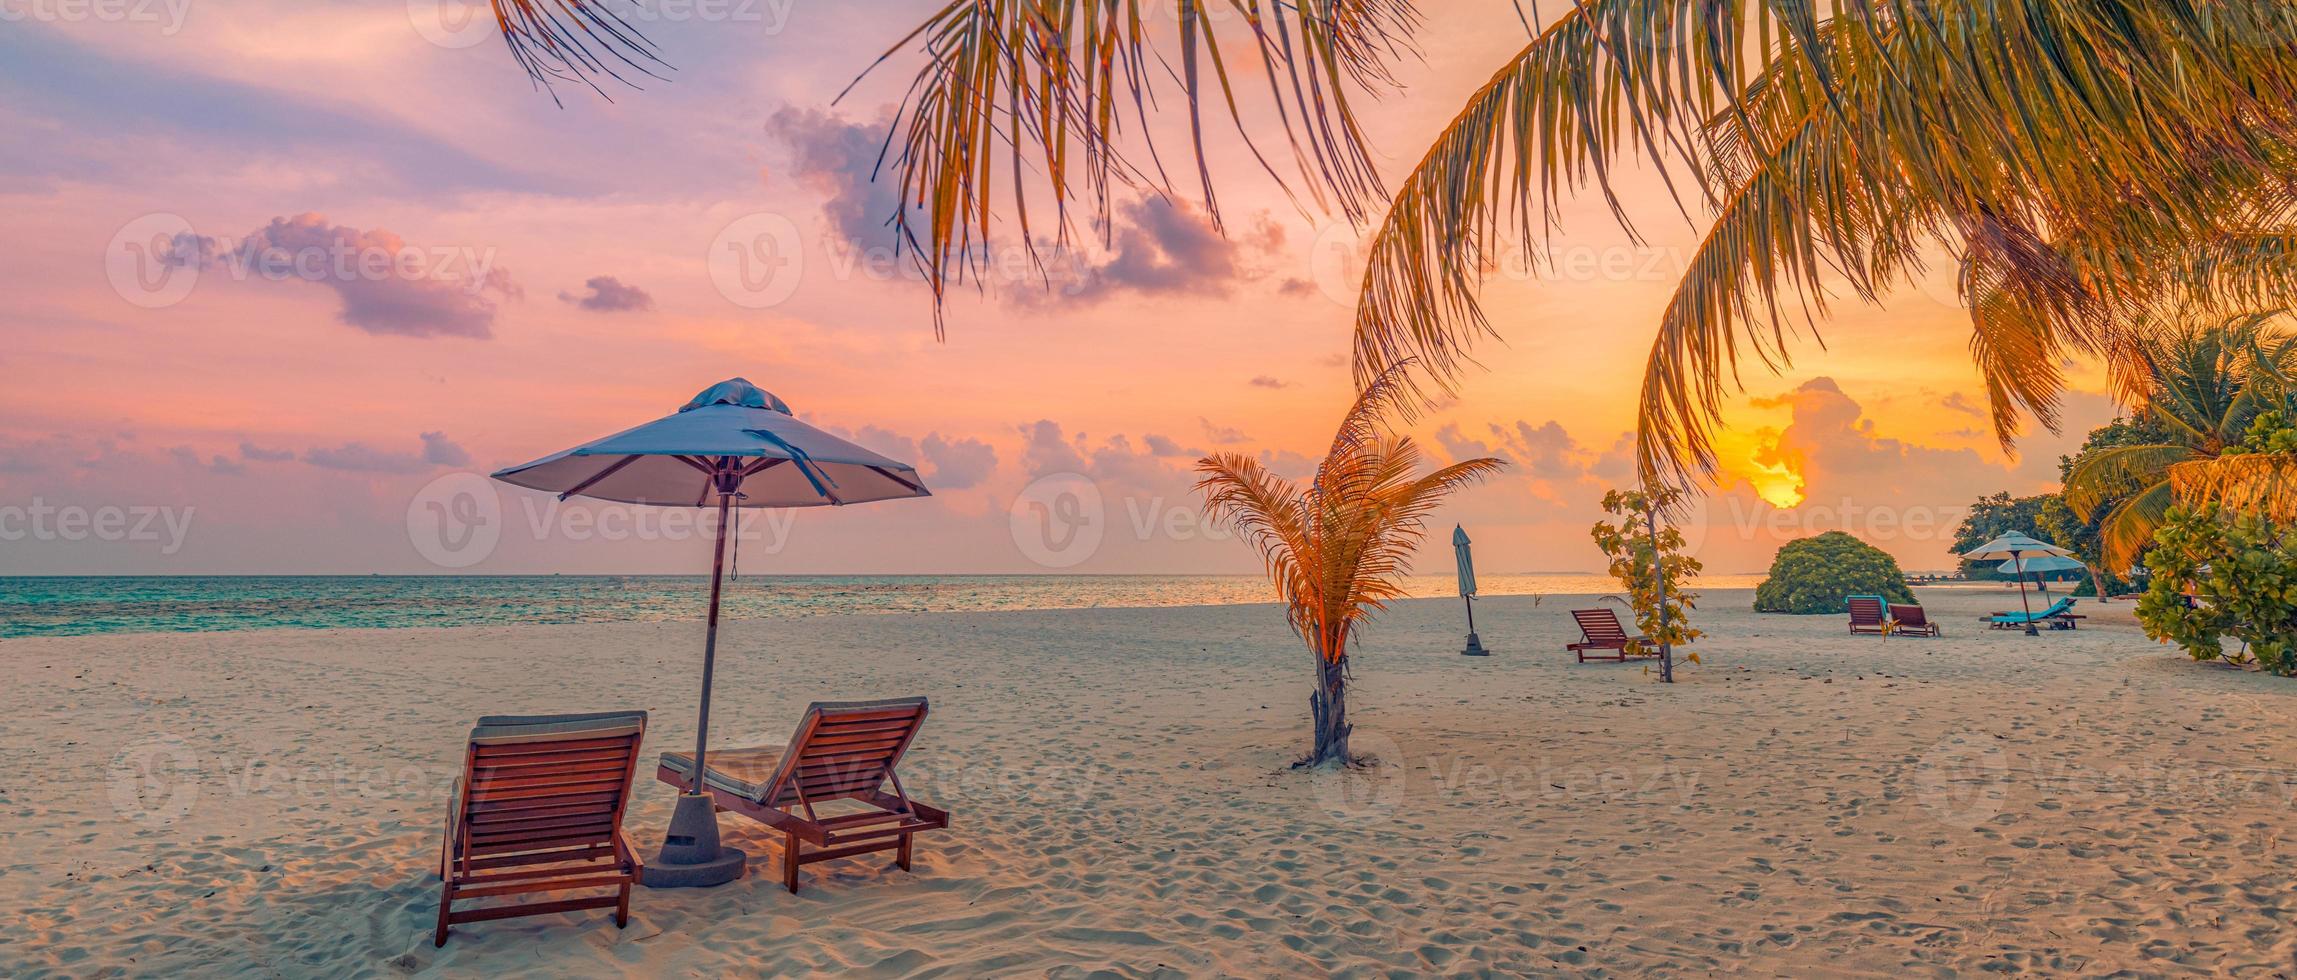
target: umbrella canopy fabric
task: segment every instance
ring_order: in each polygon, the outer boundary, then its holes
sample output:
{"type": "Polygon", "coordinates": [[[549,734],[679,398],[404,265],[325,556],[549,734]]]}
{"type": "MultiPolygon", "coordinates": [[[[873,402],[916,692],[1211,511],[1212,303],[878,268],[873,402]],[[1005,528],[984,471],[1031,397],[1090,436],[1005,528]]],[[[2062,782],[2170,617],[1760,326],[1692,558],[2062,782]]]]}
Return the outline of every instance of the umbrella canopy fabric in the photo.
{"type": "Polygon", "coordinates": [[[497,473],[494,478],[510,484],[558,494],[562,499],[578,495],[631,504],[690,507],[712,505],[720,477],[729,469],[738,471],[740,492],[731,505],[752,508],[838,505],[931,495],[912,466],[885,457],[798,421],[784,401],[740,377],[705,389],[675,414],[497,473]]]}
{"type": "Polygon", "coordinates": [[[2014,559],[2029,555],[2069,556],[2071,553],[2064,549],[2019,532],[2010,532],[1965,553],[1961,557],[1973,560],[2004,559],[2014,559]]]}
{"type": "Polygon", "coordinates": [[[1464,597],[1471,597],[1477,595],[1477,585],[1472,556],[1471,542],[1461,526],[1455,525],[1452,543],[1454,547],[1457,570],[1459,594],[1464,597]]]}
{"type": "Polygon", "coordinates": [[[1997,569],[2005,573],[2028,574],[2080,570],[2087,567],[2075,559],[2051,555],[2040,555],[2001,562],[1997,569]]]}

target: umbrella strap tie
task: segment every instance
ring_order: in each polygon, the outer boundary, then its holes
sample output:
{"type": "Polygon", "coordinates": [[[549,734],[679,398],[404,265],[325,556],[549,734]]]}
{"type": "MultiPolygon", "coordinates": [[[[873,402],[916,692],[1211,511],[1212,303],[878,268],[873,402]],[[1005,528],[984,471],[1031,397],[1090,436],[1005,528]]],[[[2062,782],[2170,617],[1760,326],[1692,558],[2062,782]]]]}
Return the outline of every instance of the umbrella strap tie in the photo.
{"type": "Polygon", "coordinates": [[[761,429],[752,429],[747,432],[773,443],[790,455],[792,461],[807,479],[817,493],[835,503],[841,503],[833,491],[836,487],[835,481],[819,469],[805,451],[769,431],[761,429]]]}

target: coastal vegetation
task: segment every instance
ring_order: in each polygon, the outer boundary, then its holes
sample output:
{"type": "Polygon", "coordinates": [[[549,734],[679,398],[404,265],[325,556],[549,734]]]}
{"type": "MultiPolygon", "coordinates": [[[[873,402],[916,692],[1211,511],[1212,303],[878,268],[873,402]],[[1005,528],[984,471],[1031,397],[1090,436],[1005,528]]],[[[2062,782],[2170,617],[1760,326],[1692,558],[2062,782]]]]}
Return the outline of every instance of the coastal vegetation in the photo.
{"type": "Polygon", "coordinates": [[[1779,550],[1766,578],[1757,587],[1753,608],[1759,612],[1805,615],[1844,613],[1848,595],[1878,595],[1895,602],[1914,603],[1914,598],[1896,561],[1891,555],[1843,531],[1832,531],[1790,542],[1779,550]]]}
{"type": "Polygon", "coordinates": [[[1455,490],[1499,472],[1503,464],[1496,458],[1469,459],[1423,473],[1425,453],[1410,437],[1391,433],[1386,423],[1402,390],[1400,378],[1393,373],[1377,378],[1359,394],[1306,487],[1275,473],[1256,457],[1241,453],[1214,454],[1196,464],[1208,516],[1233,528],[1259,551],[1294,632],[1305,642],[1314,660],[1315,682],[1310,698],[1314,743],[1300,766],[1352,764],[1346,703],[1350,648],[1360,626],[1389,602],[1406,594],[1401,578],[1424,535],[1424,518],[1455,490]]]}
{"type": "Polygon", "coordinates": [[[2157,531],[2155,547],[2148,561],[2153,580],[2138,604],[2137,617],[2151,637],[2178,645],[2195,659],[2255,667],[2282,676],[2297,675],[2297,534],[2255,512],[2238,513],[2212,503],[2195,508],[2171,507],[2157,531]],[[2237,644],[2230,651],[2224,647],[2228,638],[2237,644]]]}

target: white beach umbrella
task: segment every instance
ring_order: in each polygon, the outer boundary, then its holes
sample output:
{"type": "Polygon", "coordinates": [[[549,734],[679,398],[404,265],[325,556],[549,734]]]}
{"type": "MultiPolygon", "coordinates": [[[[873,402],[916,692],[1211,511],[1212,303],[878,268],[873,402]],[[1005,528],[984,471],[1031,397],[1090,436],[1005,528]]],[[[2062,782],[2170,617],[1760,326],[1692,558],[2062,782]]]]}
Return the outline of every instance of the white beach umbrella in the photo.
{"type": "Polygon", "coordinates": [[[785,402],[746,380],[737,378],[709,387],[672,415],[492,475],[515,486],[556,493],[562,500],[576,495],[631,504],[688,507],[716,506],[718,514],[692,784],[680,801],[662,853],[645,867],[645,883],[657,886],[716,885],[739,876],[744,856],[720,846],[715,811],[702,787],[729,512],[731,508],[779,508],[850,504],[930,495],[913,467],[870,451],[798,421],[785,402]]]}
{"type": "MultiPolygon", "coordinates": [[[[2066,557],[2072,555],[2069,551],[2019,532],[2010,532],[1963,554],[1963,558],[1973,560],[1989,560],[2006,558],[2015,563],[2028,556],[2051,556],[2066,557]]],[[[2027,636],[2039,635],[2038,628],[2030,621],[2031,609],[2026,592],[2024,575],[2018,577],[2022,608],[2030,619],[2025,625],[2027,636]]]]}
{"type": "Polygon", "coordinates": [[[1473,600],[1477,593],[1477,585],[1472,556],[1472,543],[1461,526],[1455,525],[1452,543],[1454,548],[1459,593],[1466,605],[1469,630],[1467,644],[1463,651],[1464,655],[1478,656],[1487,655],[1487,651],[1481,646],[1473,621],[1473,600]]]}

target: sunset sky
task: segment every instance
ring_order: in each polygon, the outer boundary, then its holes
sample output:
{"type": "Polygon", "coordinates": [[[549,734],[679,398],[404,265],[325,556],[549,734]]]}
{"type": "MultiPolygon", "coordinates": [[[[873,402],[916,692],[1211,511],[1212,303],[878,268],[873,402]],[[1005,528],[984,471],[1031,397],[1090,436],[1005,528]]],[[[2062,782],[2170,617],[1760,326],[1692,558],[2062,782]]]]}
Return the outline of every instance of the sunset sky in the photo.
{"type": "MultiPolygon", "coordinates": [[[[958,296],[936,341],[926,287],[885,263],[890,186],[868,173],[914,61],[901,54],[837,105],[836,94],[936,2],[798,3],[782,0],[655,4],[639,22],[677,71],[642,90],[536,92],[485,24],[465,27],[460,2],[152,1],[102,16],[33,16],[0,26],[0,233],[12,258],[0,274],[0,573],[702,572],[708,547],[687,529],[581,517],[508,486],[492,500],[500,543],[442,565],[419,547],[427,505],[452,498],[456,474],[483,474],[666,414],[711,382],[741,375],[780,395],[807,420],[918,466],[937,496],[755,523],[743,561],[754,572],[1244,572],[1257,567],[1247,548],[1198,524],[1188,465],[1206,450],[1254,451],[1295,473],[1320,450],[1348,399],[1354,232],[1332,216],[1301,214],[1230,137],[1213,148],[1229,236],[1215,236],[1193,203],[1122,191],[1106,245],[1092,231],[1050,287],[1022,273],[958,296]],[[1033,535],[1033,480],[1075,473],[1099,495],[1100,546],[1047,563],[1033,535]],[[346,243],[420,265],[417,275],[264,269],[241,260],[252,244],[346,243]],[[195,268],[139,266],[138,247],[184,232],[210,244],[195,268]],[[89,526],[35,528],[78,508],[89,526]],[[757,252],[786,233],[797,257],[757,252]]],[[[1879,309],[1846,302],[1780,377],[1752,368],[1724,439],[1726,476],[1692,534],[1711,571],[1757,571],[1793,536],[1843,526],[1893,551],[1909,569],[1941,568],[1959,511],[1980,494],[2054,487],[2057,457],[2114,412],[2092,365],[2076,366],[2064,437],[2035,431],[2012,462],[1994,446],[1947,263],[1879,309]]],[[[1445,458],[1497,453],[1515,464],[1501,481],[1464,493],[1439,519],[1468,525],[1487,571],[1598,570],[1587,532],[1604,489],[1628,481],[1625,440],[1654,323],[1703,228],[1686,224],[1649,174],[1625,178],[1647,245],[1635,246],[1591,195],[1569,204],[1555,268],[1503,261],[1486,296],[1505,343],[1479,348],[1485,369],[1413,431],[1445,458]]],[[[1361,106],[1389,182],[1401,177],[1464,98],[1526,40],[1509,1],[1438,4],[1396,91],[1361,106]]]]}

